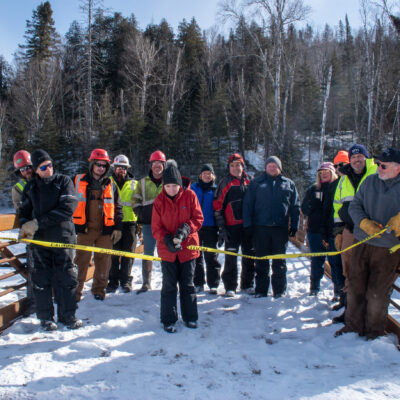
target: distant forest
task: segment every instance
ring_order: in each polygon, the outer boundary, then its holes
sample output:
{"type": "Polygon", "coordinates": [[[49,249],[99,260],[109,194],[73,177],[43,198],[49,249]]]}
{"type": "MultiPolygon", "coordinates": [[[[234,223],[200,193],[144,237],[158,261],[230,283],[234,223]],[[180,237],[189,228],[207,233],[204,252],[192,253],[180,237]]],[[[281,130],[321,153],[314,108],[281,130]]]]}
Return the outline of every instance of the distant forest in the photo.
{"type": "Polygon", "coordinates": [[[13,152],[22,148],[30,151],[40,147],[46,149],[64,171],[86,161],[91,149],[98,147],[107,149],[112,156],[123,153],[130,157],[136,178],[145,172],[147,158],[152,151],[161,148],[169,158],[175,158],[187,176],[196,176],[202,163],[211,161],[219,174],[225,169],[229,152],[261,149],[265,157],[274,154],[283,160],[287,175],[295,178],[307,164],[302,155],[311,147],[328,160],[340,146],[342,136],[351,133],[353,140],[364,144],[373,152],[383,145],[400,146],[400,24],[385,0],[376,1],[360,0],[364,25],[353,30],[346,15],[334,28],[327,25],[321,33],[302,22],[310,11],[301,0],[247,0],[240,3],[231,0],[220,3],[220,18],[233,26],[229,34],[221,35],[214,29],[203,32],[194,18],[190,21],[183,20],[175,33],[166,20],[139,30],[134,14],[126,18],[116,11],[112,16],[92,0],[82,0],[86,25],[73,21],[63,39],[56,33],[50,1],[43,2],[36,8],[26,26],[25,41],[19,48],[12,67],[0,55],[0,153],[3,167],[10,164],[13,152]]]}

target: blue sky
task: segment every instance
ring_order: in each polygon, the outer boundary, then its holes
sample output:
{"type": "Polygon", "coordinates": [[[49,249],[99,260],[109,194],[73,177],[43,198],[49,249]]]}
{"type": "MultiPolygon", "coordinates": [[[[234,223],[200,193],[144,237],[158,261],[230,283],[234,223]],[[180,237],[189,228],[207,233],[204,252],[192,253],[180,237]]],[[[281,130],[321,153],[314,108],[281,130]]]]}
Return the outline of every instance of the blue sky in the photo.
{"type": "MultiPolygon", "coordinates": [[[[161,19],[165,18],[175,31],[179,23],[185,18],[189,20],[194,16],[201,29],[207,29],[217,23],[216,18],[219,0],[102,0],[103,6],[111,12],[117,11],[127,16],[134,14],[141,28],[145,28],[150,23],[159,23],[161,19]]],[[[11,63],[12,55],[18,48],[18,44],[24,43],[23,37],[26,26],[26,19],[31,20],[32,12],[41,2],[40,0],[0,0],[0,53],[11,63]]],[[[305,0],[305,3],[312,7],[312,12],[307,21],[322,30],[326,22],[332,26],[338,24],[339,19],[343,20],[347,12],[351,25],[354,29],[360,25],[359,0],[305,0]]],[[[84,16],[80,9],[81,0],[50,0],[52,6],[56,29],[61,35],[65,34],[74,19],[83,22],[84,16]]]]}

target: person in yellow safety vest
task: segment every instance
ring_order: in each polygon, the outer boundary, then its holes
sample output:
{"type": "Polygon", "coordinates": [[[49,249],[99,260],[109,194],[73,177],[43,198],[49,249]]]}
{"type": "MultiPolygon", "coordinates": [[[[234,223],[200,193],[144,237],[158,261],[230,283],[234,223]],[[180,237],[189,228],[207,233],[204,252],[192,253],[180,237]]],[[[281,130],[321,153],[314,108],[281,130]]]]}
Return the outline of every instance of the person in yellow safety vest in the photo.
{"type": "MultiPolygon", "coordinates": [[[[353,244],[355,239],[353,234],[354,224],[348,210],[351,202],[353,201],[354,197],[360,186],[369,175],[376,173],[377,167],[373,159],[370,159],[367,149],[362,144],[354,144],[349,150],[349,159],[350,163],[341,168],[343,175],[340,179],[335,192],[333,205],[334,211],[334,222],[333,233],[335,237],[335,246],[338,251],[348,247],[353,244]]],[[[341,254],[343,269],[343,274],[346,279],[344,290],[346,293],[348,285],[348,273],[350,266],[352,250],[341,254]]],[[[334,323],[343,323],[345,318],[345,312],[339,316],[332,319],[334,323]]],[[[344,300],[345,306],[347,302],[344,300]]]]}
{"type": "MultiPolygon", "coordinates": [[[[128,170],[131,166],[128,157],[122,154],[115,157],[112,165],[113,169],[112,181],[114,182],[118,189],[122,206],[123,215],[122,224],[122,237],[118,242],[114,244],[113,249],[122,251],[133,252],[135,251],[137,240],[136,236],[137,232],[137,217],[133,211],[132,206],[132,198],[137,182],[128,170]]],[[[112,256],[108,285],[106,289],[106,293],[112,293],[116,291],[120,285],[124,293],[129,293],[132,289],[132,283],[133,277],[131,276],[132,266],[134,259],[125,257],[112,256]]]]}
{"type": "MultiPolygon", "coordinates": [[[[78,197],[78,203],[73,216],[77,237],[77,244],[109,249],[122,238],[122,208],[117,187],[107,175],[110,168],[110,161],[107,151],[102,149],[93,149],[89,159],[89,172],[85,174],[79,174],[74,177],[75,190],[78,197]]],[[[104,300],[105,296],[111,262],[111,255],[94,252],[95,269],[91,291],[96,300],[104,300]]],[[[92,254],[88,251],[76,250],[76,262],[78,266],[78,276],[77,301],[81,300],[83,288],[92,254]]]]}
{"type": "Polygon", "coordinates": [[[17,214],[19,209],[23,190],[24,190],[26,183],[33,178],[34,173],[33,172],[30,153],[24,150],[20,150],[15,153],[13,158],[14,168],[15,168],[14,173],[19,180],[12,188],[12,199],[13,205],[17,214]]]}
{"type": "MultiPolygon", "coordinates": [[[[152,234],[151,226],[153,205],[154,200],[162,191],[162,176],[165,169],[166,157],[162,151],[158,150],[151,153],[149,160],[151,168],[148,175],[139,180],[135,189],[132,202],[134,211],[138,218],[138,223],[142,225],[142,230],[144,250],[144,254],[152,256],[155,250],[156,242],[152,234]]],[[[142,274],[143,282],[142,287],[136,292],[139,294],[148,291],[151,287],[152,260],[142,260],[142,274]]]]}
{"type": "MultiPolygon", "coordinates": [[[[13,187],[11,193],[13,205],[17,215],[19,210],[23,191],[28,181],[30,181],[34,176],[34,172],[32,166],[31,157],[30,153],[25,150],[19,150],[13,155],[14,173],[19,180],[13,187]]],[[[27,253],[26,266],[28,271],[27,282],[27,305],[23,314],[24,316],[28,316],[36,311],[32,283],[32,274],[33,264],[31,250],[31,245],[27,245],[27,253]]]]}

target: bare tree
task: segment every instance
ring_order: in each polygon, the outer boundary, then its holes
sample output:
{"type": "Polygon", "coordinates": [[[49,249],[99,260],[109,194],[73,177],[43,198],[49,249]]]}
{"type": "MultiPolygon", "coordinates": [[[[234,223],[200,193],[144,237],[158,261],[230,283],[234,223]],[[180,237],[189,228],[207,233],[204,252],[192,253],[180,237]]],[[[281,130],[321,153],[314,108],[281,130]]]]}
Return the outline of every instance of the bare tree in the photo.
{"type": "Polygon", "coordinates": [[[332,78],[332,65],[330,65],[328,73],[327,81],[324,99],[323,106],[323,110],[321,126],[320,140],[319,161],[322,162],[324,158],[325,135],[326,124],[327,114],[327,106],[330,93],[331,82],[332,78]]]}
{"type": "MultiPolygon", "coordinates": [[[[279,143],[278,137],[280,133],[281,109],[281,73],[285,30],[287,26],[297,21],[301,21],[308,13],[310,8],[304,5],[303,0],[243,0],[238,7],[236,0],[226,0],[221,3],[220,14],[226,19],[232,19],[237,22],[245,14],[249,17],[258,18],[261,22],[261,26],[265,29],[269,28],[273,36],[272,40],[274,47],[271,54],[268,54],[267,48],[261,44],[260,38],[249,29],[247,23],[245,25],[249,34],[258,50],[258,57],[262,64],[264,79],[269,79],[274,89],[274,106],[272,130],[273,151],[280,149],[275,145],[279,143]]],[[[268,144],[264,143],[266,147],[265,156],[267,156],[269,151],[268,144]]],[[[262,116],[266,115],[265,109],[260,111],[262,116]]],[[[266,108],[266,98],[264,102],[266,108]]]]}
{"type": "Polygon", "coordinates": [[[130,35],[127,41],[125,48],[125,65],[124,74],[131,86],[139,88],[140,94],[140,113],[144,115],[149,86],[160,83],[154,73],[157,62],[157,56],[159,51],[156,47],[155,43],[150,41],[150,39],[140,34],[130,35]]]}
{"type": "Polygon", "coordinates": [[[24,121],[30,141],[39,136],[46,121],[54,107],[57,94],[60,74],[58,60],[56,59],[45,63],[41,63],[36,60],[32,60],[27,66],[21,66],[17,74],[14,87],[15,111],[21,120],[24,121]]]}

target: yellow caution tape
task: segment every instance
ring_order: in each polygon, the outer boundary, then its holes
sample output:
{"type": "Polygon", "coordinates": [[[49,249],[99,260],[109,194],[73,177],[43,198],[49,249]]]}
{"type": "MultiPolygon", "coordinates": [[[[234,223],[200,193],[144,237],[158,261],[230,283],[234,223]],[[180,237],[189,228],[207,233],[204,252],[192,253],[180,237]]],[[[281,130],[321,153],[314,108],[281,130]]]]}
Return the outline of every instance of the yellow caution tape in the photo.
{"type": "MultiPolygon", "coordinates": [[[[385,228],[375,234],[368,237],[342,250],[338,251],[327,252],[307,253],[296,253],[280,254],[270,255],[259,257],[236,253],[228,251],[211,248],[204,247],[191,245],[187,247],[190,250],[196,250],[208,252],[219,253],[234,256],[238,256],[255,260],[283,259],[306,257],[332,256],[341,254],[370,240],[371,239],[381,235],[389,228],[385,226],[385,228]]],[[[394,247],[400,248],[400,245],[394,247]]]]}
{"type": "Polygon", "coordinates": [[[17,242],[22,242],[29,243],[41,246],[53,248],[67,248],[98,253],[107,254],[118,256],[121,256],[129,258],[135,258],[153,261],[161,261],[161,258],[158,257],[145,255],[141,254],[115,250],[75,244],[64,243],[50,242],[23,238],[23,239],[0,237],[0,240],[5,240],[17,242]]]}
{"type": "MultiPolygon", "coordinates": [[[[329,252],[305,253],[293,253],[269,255],[260,257],[248,255],[212,248],[191,245],[186,247],[190,250],[194,250],[217,253],[234,256],[238,256],[255,260],[284,259],[306,257],[333,256],[341,254],[350,250],[371,239],[381,235],[389,229],[389,227],[385,227],[380,231],[342,250],[329,252]]],[[[114,250],[82,245],[74,244],[51,242],[29,239],[19,239],[14,238],[0,237],[0,240],[6,240],[16,242],[23,242],[51,248],[67,248],[84,251],[87,251],[131,258],[135,258],[153,261],[161,261],[161,258],[157,257],[123,251],[114,250]]],[[[389,249],[392,254],[400,248],[400,244],[389,249]]]]}

